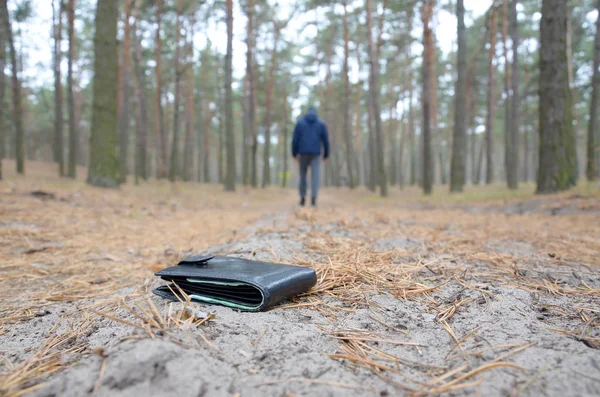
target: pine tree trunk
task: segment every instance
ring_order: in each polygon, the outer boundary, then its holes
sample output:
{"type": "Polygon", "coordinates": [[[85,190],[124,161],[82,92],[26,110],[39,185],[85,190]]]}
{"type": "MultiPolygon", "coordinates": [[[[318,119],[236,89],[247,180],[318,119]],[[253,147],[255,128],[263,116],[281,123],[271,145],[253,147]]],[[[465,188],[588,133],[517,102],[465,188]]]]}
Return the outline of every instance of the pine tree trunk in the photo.
{"type": "Polygon", "coordinates": [[[117,187],[119,183],[119,168],[116,149],[117,145],[117,87],[118,59],[117,38],[118,0],[101,0],[97,6],[95,24],[96,28],[95,37],[93,91],[92,128],[91,134],[90,163],[88,181],[91,185],[105,187],[117,187]]]}
{"type": "MultiPolygon", "coordinates": [[[[397,160],[396,156],[397,150],[397,143],[396,139],[397,131],[397,125],[396,114],[397,100],[391,100],[392,106],[389,111],[388,130],[388,154],[389,162],[388,166],[389,170],[389,181],[391,186],[395,185],[397,181],[397,160]]],[[[393,93],[393,88],[389,91],[393,93]]]]}
{"type": "Polygon", "coordinates": [[[494,130],[496,115],[496,101],[495,94],[496,84],[495,77],[496,73],[494,61],[496,45],[496,32],[497,22],[495,9],[492,8],[491,12],[490,33],[490,43],[488,65],[488,83],[487,106],[486,131],[486,137],[485,141],[486,145],[486,184],[493,184],[494,176],[494,130]]]}
{"type": "Polygon", "coordinates": [[[6,35],[5,28],[6,24],[4,11],[2,9],[0,12],[0,72],[0,96],[0,180],[3,179],[2,161],[6,154],[5,131],[5,90],[6,84],[5,73],[4,73],[6,65],[6,35]]]}
{"type": "Polygon", "coordinates": [[[512,135],[513,135],[512,128],[513,123],[512,118],[512,96],[510,83],[511,79],[511,67],[508,57],[508,45],[507,41],[508,31],[508,4],[510,0],[502,0],[502,36],[504,67],[504,94],[505,98],[504,105],[504,134],[505,148],[504,153],[506,182],[510,189],[516,189],[518,184],[516,179],[517,175],[512,172],[516,170],[514,167],[515,163],[513,158],[514,154],[513,142],[512,135]]]}
{"type": "MultiPolygon", "coordinates": [[[[575,81],[573,59],[573,47],[572,8],[570,5],[567,9],[568,10],[567,25],[567,49],[568,79],[571,92],[571,103],[573,104],[577,103],[577,91],[575,85],[575,81]]],[[[578,141],[578,128],[574,124],[572,137],[573,141],[573,145],[575,152],[575,171],[573,184],[575,185],[579,176],[578,141]]],[[[577,107],[572,105],[572,120],[574,121],[578,120],[577,111],[577,107]]]]}
{"type": "Polygon", "coordinates": [[[423,155],[422,181],[424,193],[428,195],[432,193],[433,183],[432,135],[431,121],[431,95],[429,95],[431,87],[430,65],[433,61],[433,32],[430,26],[433,10],[433,0],[425,0],[422,7],[423,35],[423,39],[424,53],[422,71],[423,75],[422,102],[422,114],[423,124],[422,133],[423,155]]]}
{"type": "Polygon", "coordinates": [[[290,113],[289,109],[288,94],[286,90],[283,95],[283,122],[282,126],[283,132],[283,153],[282,158],[283,170],[281,182],[281,186],[284,188],[287,187],[288,180],[289,162],[289,126],[290,122],[289,119],[290,113]]]}
{"type": "Polygon", "coordinates": [[[371,4],[372,0],[366,0],[368,41],[370,69],[370,79],[369,83],[374,125],[375,150],[373,152],[376,156],[376,161],[374,165],[376,169],[375,173],[376,177],[375,183],[379,184],[380,188],[380,195],[385,198],[388,194],[387,181],[385,166],[384,145],[382,128],[381,113],[379,99],[380,92],[379,87],[379,77],[378,58],[374,47],[372,33],[372,15],[373,9],[371,4]]]}
{"type": "Polygon", "coordinates": [[[177,0],[177,5],[175,31],[175,47],[176,47],[174,60],[175,82],[175,86],[173,116],[173,138],[171,148],[171,154],[169,172],[169,181],[174,182],[180,174],[180,161],[181,157],[180,152],[180,148],[179,123],[181,87],[181,77],[182,71],[180,70],[181,60],[181,26],[182,4],[182,0],[177,0]]]}
{"type": "Polygon", "coordinates": [[[55,107],[54,130],[53,148],[54,160],[58,166],[59,176],[64,176],[63,143],[63,95],[62,90],[61,67],[62,54],[61,49],[62,36],[63,4],[62,0],[58,0],[60,4],[57,15],[56,12],[54,0],[52,0],[52,4],[54,24],[54,42],[53,57],[54,79],[54,101],[55,107]]]}
{"type": "Polygon", "coordinates": [[[540,43],[540,84],[539,91],[540,95],[539,122],[540,151],[537,184],[537,193],[541,194],[554,192],[568,189],[574,185],[576,180],[576,164],[575,148],[573,144],[573,132],[571,93],[568,75],[567,42],[568,4],[563,0],[542,0],[542,17],[540,25],[541,38],[540,43]]]}
{"type": "Polygon", "coordinates": [[[74,97],[73,69],[73,65],[75,54],[75,38],[74,33],[75,5],[75,0],[70,0],[67,7],[68,17],[68,31],[69,43],[68,64],[67,87],[67,94],[69,121],[69,156],[67,177],[74,178],[76,177],[76,169],[78,149],[79,131],[76,123],[74,97]]]}
{"type": "Polygon", "coordinates": [[[119,98],[118,103],[119,115],[118,122],[119,154],[120,178],[121,183],[126,182],[128,171],[128,151],[129,135],[130,113],[129,107],[131,86],[131,30],[130,19],[133,0],[125,0],[124,7],[125,11],[124,30],[122,44],[121,64],[119,72],[119,98]]]}
{"type": "Polygon", "coordinates": [[[247,17],[248,18],[246,44],[247,44],[246,65],[246,76],[248,87],[247,108],[247,121],[248,129],[244,143],[243,149],[245,157],[250,157],[243,162],[243,178],[245,186],[249,181],[255,188],[257,185],[257,173],[256,164],[257,142],[256,119],[256,103],[255,82],[254,69],[255,65],[254,56],[254,50],[255,46],[254,41],[255,30],[254,25],[254,0],[248,0],[247,17]]]}
{"type": "Polygon", "coordinates": [[[467,111],[466,100],[466,74],[467,70],[466,59],[466,38],[464,18],[465,13],[464,0],[457,0],[458,38],[458,44],[457,65],[458,77],[456,85],[454,109],[455,110],[454,121],[453,147],[451,165],[451,184],[450,188],[451,192],[461,192],[464,186],[466,177],[466,151],[467,147],[466,124],[467,111]]]}
{"type": "MultiPolygon", "coordinates": [[[[470,173],[471,183],[475,185],[479,184],[480,182],[476,177],[479,171],[476,171],[477,164],[477,149],[476,151],[477,138],[475,122],[476,116],[476,107],[478,103],[477,98],[473,99],[473,92],[477,93],[476,86],[478,82],[473,80],[473,77],[476,65],[477,57],[484,47],[487,41],[490,28],[489,23],[489,16],[492,11],[489,11],[486,21],[486,34],[482,35],[480,42],[476,50],[470,56],[466,76],[466,114],[465,118],[467,125],[467,130],[471,129],[471,133],[469,134],[470,150],[470,173]]],[[[495,7],[493,3],[492,8],[495,7]]]]}
{"type": "Polygon", "coordinates": [[[134,64],[136,80],[135,88],[137,101],[136,118],[136,154],[135,159],[136,181],[140,178],[147,181],[147,137],[148,119],[146,99],[146,89],[145,74],[142,68],[141,38],[137,34],[137,25],[141,0],[135,0],[134,22],[133,26],[134,48],[134,64]]]}
{"type": "Polygon", "coordinates": [[[155,68],[156,84],[155,109],[156,155],[157,153],[157,178],[164,178],[168,175],[166,166],[167,160],[167,133],[164,122],[164,109],[162,105],[162,47],[161,30],[163,7],[163,0],[156,0],[156,14],[157,25],[155,35],[155,43],[156,47],[155,54],[155,60],[156,64],[155,68]]]}
{"type": "Polygon", "coordinates": [[[519,118],[520,101],[519,92],[519,34],[517,0],[512,0],[511,21],[512,57],[512,72],[511,76],[512,82],[511,114],[509,131],[510,151],[509,161],[507,170],[509,170],[508,187],[513,190],[518,188],[519,174],[519,131],[520,127],[519,118]]]}
{"type": "Polygon", "coordinates": [[[407,124],[405,118],[406,109],[402,112],[401,126],[402,124],[401,133],[399,146],[398,159],[398,174],[397,176],[400,189],[403,189],[405,184],[405,176],[404,172],[405,168],[404,165],[404,161],[405,143],[407,135],[407,124]]]}
{"type": "Polygon", "coordinates": [[[9,49],[11,61],[12,76],[11,80],[12,90],[13,114],[13,120],[15,127],[15,131],[16,137],[15,142],[17,169],[17,173],[24,174],[25,170],[25,149],[22,104],[21,91],[21,86],[18,77],[18,73],[19,69],[10,18],[8,11],[7,0],[1,0],[0,5],[2,8],[3,18],[5,23],[4,27],[9,49]]]}
{"type": "Polygon", "coordinates": [[[225,127],[226,131],[227,165],[225,181],[225,191],[235,191],[236,170],[235,147],[233,125],[233,109],[232,86],[232,73],[233,29],[233,5],[232,0],[226,0],[227,16],[227,52],[225,66],[225,127]]]}
{"type": "Polygon", "coordinates": [[[273,21],[274,29],[274,37],[269,70],[267,78],[265,97],[265,118],[264,122],[265,134],[265,139],[263,156],[263,172],[262,189],[271,185],[271,168],[270,164],[271,152],[271,139],[272,117],[272,98],[275,81],[275,75],[277,64],[277,47],[280,36],[280,27],[277,22],[273,21]]]}
{"type": "Polygon", "coordinates": [[[353,167],[354,167],[354,152],[351,125],[350,110],[351,94],[349,76],[349,58],[350,54],[349,45],[349,32],[348,21],[347,0],[344,0],[344,15],[343,19],[344,31],[344,83],[344,132],[346,143],[346,154],[348,178],[348,184],[351,189],[355,188],[356,184],[353,167]]]}
{"type": "Polygon", "coordinates": [[[596,181],[598,177],[597,161],[596,160],[597,155],[596,138],[598,122],[598,93],[600,82],[600,74],[599,70],[600,66],[600,0],[597,0],[597,5],[598,15],[596,23],[596,32],[595,36],[593,68],[592,87],[590,106],[590,117],[588,126],[587,147],[587,160],[586,173],[588,181],[596,181]]]}
{"type": "Polygon", "coordinates": [[[193,179],[194,161],[194,136],[195,114],[194,91],[194,55],[193,42],[195,27],[195,17],[193,13],[189,17],[190,30],[186,45],[186,55],[187,59],[186,70],[186,85],[185,89],[186,101],[185,143],[184,148],[184,164],[182,176],[184,181],[190,181],[193,179]]]}

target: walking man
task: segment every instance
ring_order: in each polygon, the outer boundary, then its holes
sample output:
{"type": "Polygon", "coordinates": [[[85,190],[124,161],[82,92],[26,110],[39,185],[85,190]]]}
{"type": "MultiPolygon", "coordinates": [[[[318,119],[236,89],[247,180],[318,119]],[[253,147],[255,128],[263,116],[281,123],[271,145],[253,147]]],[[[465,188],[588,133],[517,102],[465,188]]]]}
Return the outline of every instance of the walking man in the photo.
{"type": "Polygon", "coordinates": [[[300,182],[299,186],[300,200],[300,205],[304,207],[307,193],[307,176],[308,168],[311,167],[311,202],[312,206],[316,206],[317,199],[320,181],[320,159],[322,154],[325,163],[329,156],[329,141],[326,123],[319,119],[315,106],[311,106],[306,115],[297,122],[294,130],[292,146],[292,154],[295,160],[299,163],[300,169],[300,182]]]}

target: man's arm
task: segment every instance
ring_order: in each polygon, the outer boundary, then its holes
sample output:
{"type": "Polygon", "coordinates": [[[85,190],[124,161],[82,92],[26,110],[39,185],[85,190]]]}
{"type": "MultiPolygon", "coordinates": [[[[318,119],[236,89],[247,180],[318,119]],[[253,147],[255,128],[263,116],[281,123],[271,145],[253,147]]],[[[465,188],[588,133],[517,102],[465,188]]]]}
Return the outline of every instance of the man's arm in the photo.
{"type": "Polygon", "coordinates": [[[328,133],[327,125],[323,122],[322,125],[321,134],[321,138],[324,149],[324,159],[328,159],[330,153],[330,149],[328,133]]]}
{"type": "Polygon", "coordinates": [[[299,128],[299,123],[297,123],[294,129],[293,137],[292,142],[292,154],[293,158],[296,158],[298,154],[299,148],[299,133],[300,135],[299,128]]]}

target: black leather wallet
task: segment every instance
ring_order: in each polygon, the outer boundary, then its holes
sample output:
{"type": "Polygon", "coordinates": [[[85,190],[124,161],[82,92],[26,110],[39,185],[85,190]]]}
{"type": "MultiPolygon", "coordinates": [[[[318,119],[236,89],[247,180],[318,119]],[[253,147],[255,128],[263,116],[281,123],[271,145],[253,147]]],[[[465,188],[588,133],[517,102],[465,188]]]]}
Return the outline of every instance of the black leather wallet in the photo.
{"type": "Polygon", "coordinates": [[[167,281],[171,282],[170,286],[164,285],[157,288],[152,292],[162,297],[172,300],[184,299],[181,290],[194,301],[225,306],[245,311],[263,311],[279,303],[284,300],[306,291],[316,284],[316,274],[314,270],[303,267],[248,260],[234,257],[193,256],[182,261],[177,265],[160,271],[155,274],[167,281]]]}

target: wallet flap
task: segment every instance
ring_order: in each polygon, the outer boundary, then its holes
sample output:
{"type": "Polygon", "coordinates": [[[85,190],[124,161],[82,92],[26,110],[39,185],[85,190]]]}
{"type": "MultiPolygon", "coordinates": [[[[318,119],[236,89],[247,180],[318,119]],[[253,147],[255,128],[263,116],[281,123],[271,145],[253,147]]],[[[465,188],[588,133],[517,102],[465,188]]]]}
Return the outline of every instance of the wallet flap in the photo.
{"type": "Polygon", "coordinates": [[[207,263],[210,260],[214,258],[214,256],[200,255],[194,255],[183,260],[178,263],[178,266],[182,266],[203,265],[207,263]]]}

